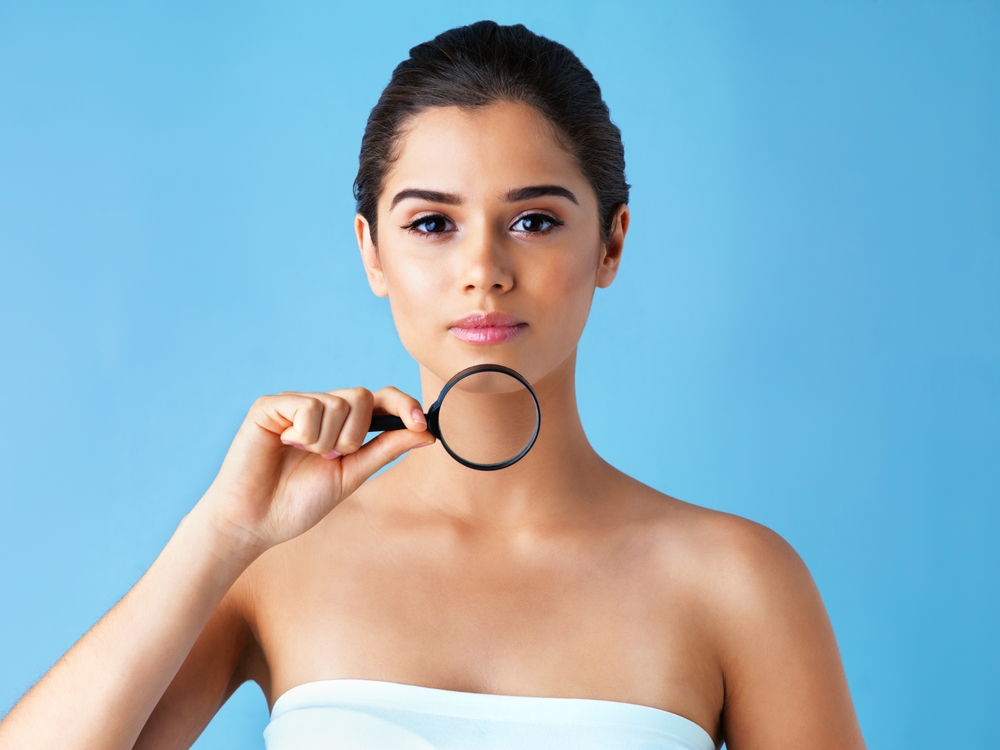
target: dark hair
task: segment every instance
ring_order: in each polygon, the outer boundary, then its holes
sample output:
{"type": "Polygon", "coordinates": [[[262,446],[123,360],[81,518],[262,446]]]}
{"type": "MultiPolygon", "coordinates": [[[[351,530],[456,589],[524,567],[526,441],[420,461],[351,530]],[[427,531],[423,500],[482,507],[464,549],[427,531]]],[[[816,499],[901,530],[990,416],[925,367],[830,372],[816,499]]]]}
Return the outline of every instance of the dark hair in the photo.
{"type": "Polygon", "coordinates": [[[597,195],[602,240],[608,240],[617,207],[628,202],[629,186],[625,179],[625,162],[620,130],[612,121],[597,81],[571,50],[520,25],[502,26],[490,21],[481,21],[471,25],[455,28],[411,49],[409,58],[399,64],[370,114],[363,137],[354,188],[357,210],[368,222],[373,242],[376,238],[377,202],[389,169],[398,155],[398,137],[408,118],[435,106],[481,107],[500,102],[516,102],[533,106],[552,123],[597,195]]]}

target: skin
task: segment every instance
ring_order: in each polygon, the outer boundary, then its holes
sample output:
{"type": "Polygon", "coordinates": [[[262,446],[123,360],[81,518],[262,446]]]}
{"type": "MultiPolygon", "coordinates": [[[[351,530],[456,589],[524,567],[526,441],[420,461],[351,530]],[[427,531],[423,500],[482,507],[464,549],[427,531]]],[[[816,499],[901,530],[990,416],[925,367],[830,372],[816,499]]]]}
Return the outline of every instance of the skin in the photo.
{"type": "Polygon", "coordinates": [[[596,289],[615,280],[630,216],[622,205],[606,243],[600,237],[596,195],[545,119],[527,105],[497,104],[467,112],[452,107],[427,110],[410,121],[379,201],[377,247],[362,216],[355,219],[359,246],[372,291],[389,299],[401,340],[420,365],[423,404],[431,403],[446,378],[472,363],[497,362],[522,371],[535,386],[545,419],[536,445],[524,460],[503,472],[478,473],[453,462],[425,430],[418,401],[394,389],[266,396],[254,403],[214,482],[134,589],[77,643],[0,723],[0,748],[173,748],[190,746],[227,697],[247,679],[258,682],[270,704],[293,686],[320,679],[363,678],[474,692],[601,699],[646,705],[686,716],[732,750],[864,748],[833,633],[816,587],[802,561],[780,537],[755,523],[681,502],[640,484],[602,461],[587,441],[576,409],[574,384],[576,349],[596,289]],[[512,341],[484,346],[463,342],[450,331],[453,322],[472,312],[505,312],[528,324],[512,341]],[[382,435],[361,448],[372,410],[401,416],[409,429],[382,435]],[[559,186],[573,193],[512,200],[511,191],[530,186],[559,186]],[[447,200],[422,197],[393,198],[405,190],[436,191],[447,200]],[[406,458],[371,480],[372,473],[408,450],[406,458]]]}

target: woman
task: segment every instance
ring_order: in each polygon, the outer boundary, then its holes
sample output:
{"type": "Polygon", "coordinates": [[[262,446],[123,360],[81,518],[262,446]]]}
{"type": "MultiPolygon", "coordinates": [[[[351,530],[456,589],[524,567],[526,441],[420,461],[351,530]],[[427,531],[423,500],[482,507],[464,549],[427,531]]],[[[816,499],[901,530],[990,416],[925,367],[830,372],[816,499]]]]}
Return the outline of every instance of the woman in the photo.
{"type": "Polygon", "coordinates": [[[597,457],[583,433],[574,398],[575,351],[596,289],[613,283],[630,221],[622,142],[592,75],[569,50],[524,28],[484,22],[450,31],[416,48],[397,69],[370,117],[361,149],[355,228],[369,283],[375,294],[388,297],[401,340],[420,365],[423,402],[429,404],[449,377],[474,363],[499,363],[521,372],[535,387],[544,417],[537,443],[522,461],[500,472],[476,472],[454,461],[428,432],[421,402],[392,388],[264,396],[252,406],[214,482],[137,585],[55,665],[0,725],[0,748],[189,747],[227,697],[247,679],[258,682],[273,709],[265,738],[271,750],[311,747],[620,747],[768,749],[864,747],[828,618],[806,568],[783,540],[757,524],[671,499],[623,475],[597,457]],[[400,416],[406,428],[364,442],[373,413],[400,416]],[[374,473],[405,453],[404,459],[375,478],[374,473]]]}

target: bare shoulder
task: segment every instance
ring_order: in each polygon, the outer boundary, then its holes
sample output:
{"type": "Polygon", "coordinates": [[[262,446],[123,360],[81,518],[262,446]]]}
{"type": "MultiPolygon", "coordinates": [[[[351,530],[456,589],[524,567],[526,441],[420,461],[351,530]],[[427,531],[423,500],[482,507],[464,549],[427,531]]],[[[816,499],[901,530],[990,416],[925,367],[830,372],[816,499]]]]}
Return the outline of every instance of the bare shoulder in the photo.
{"type": "Polygon", "coordinates": [[[727,746],[733,749],[819,747],[857,750],[864,747],[835,638],[822,598],[803,560],[781,536],[762,525],[740,517],[691,505],[641,485],[634,489],[636,500],[644,510],[655,556],[663,573],[684,587],[686,598],[699,613],[701,637],[707,638],[721,670],[725,688],[723,730],[727,746]]]}
{"type": "Polygon", "coordinates": [[[801,557],[785,539],[768,527],[740,516],[704,508],[674,500],[684,508],[676,515],[684,521],[681,528],[688,527],[693,545],[689,553],[711,582],[706,588],[712,604],[731,616],[770,619],[791,604],[798,608],[808,600],[814,606],[822,606],[813,579],[801,557]]]}
{"type": "Polygon", "coordinates": [[[650,551],[674,584],[681,584],[705,613],[705,622],[719,647],[721,660],[737,657],[750,641],[759,641],[765,632],[774,635],[784,630],[832,637],[822,600],[810,573],[802,559],[787,541],[766,526],[736,515],[704,508],[669,496],[636,482],[633,490],[642,508],[652,542],[650,551]]]}
{"type": "Polygon", "coordinates": [[[815,589],[805,564],[790,544],[775,532],[763,525],[739,516],[706,508],[669,496],[627,477],[627,493],[634,508],[632,513],[653,541],[653,553],[669,565],[683,565],[686,574],[692,577],[709,600],[717,605],[742,610],[758,609],[768,600],[787,596],[789,592],[806,593],[815,589]]]}

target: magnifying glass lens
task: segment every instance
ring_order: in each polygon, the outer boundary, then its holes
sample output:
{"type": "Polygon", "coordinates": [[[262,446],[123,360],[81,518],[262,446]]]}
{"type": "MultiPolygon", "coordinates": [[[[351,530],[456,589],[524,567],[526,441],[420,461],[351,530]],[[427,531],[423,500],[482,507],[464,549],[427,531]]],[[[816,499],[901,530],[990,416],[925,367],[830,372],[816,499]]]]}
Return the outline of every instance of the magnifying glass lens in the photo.
{"type": "Polygon", "coordinates": [[[531,445],[537,433],[539,414],[536,400],[526,384],[517,378],[504,372],[490,370],[470,373],[454,383],[441,400],[438,415],[438,423],[441,437],[452,455],[477,468],[503,464],[520,455],[531,445]]]}
{"type": "MultiPolygon", "coordinates": [[[[428,429],[438,439],[451,457],[467,467],[482,471],[493,471],[511,466],[525,456],[534,444],[540,430],[540,406],[537,397],[525,378],[508,367],[495,364],[479,364],[460,371],[446,383],[439,397],[426,413],[428,429]]],[[[406,429],[399,416],[382,414],[372,416],[369,432],[406,429]]]]}

